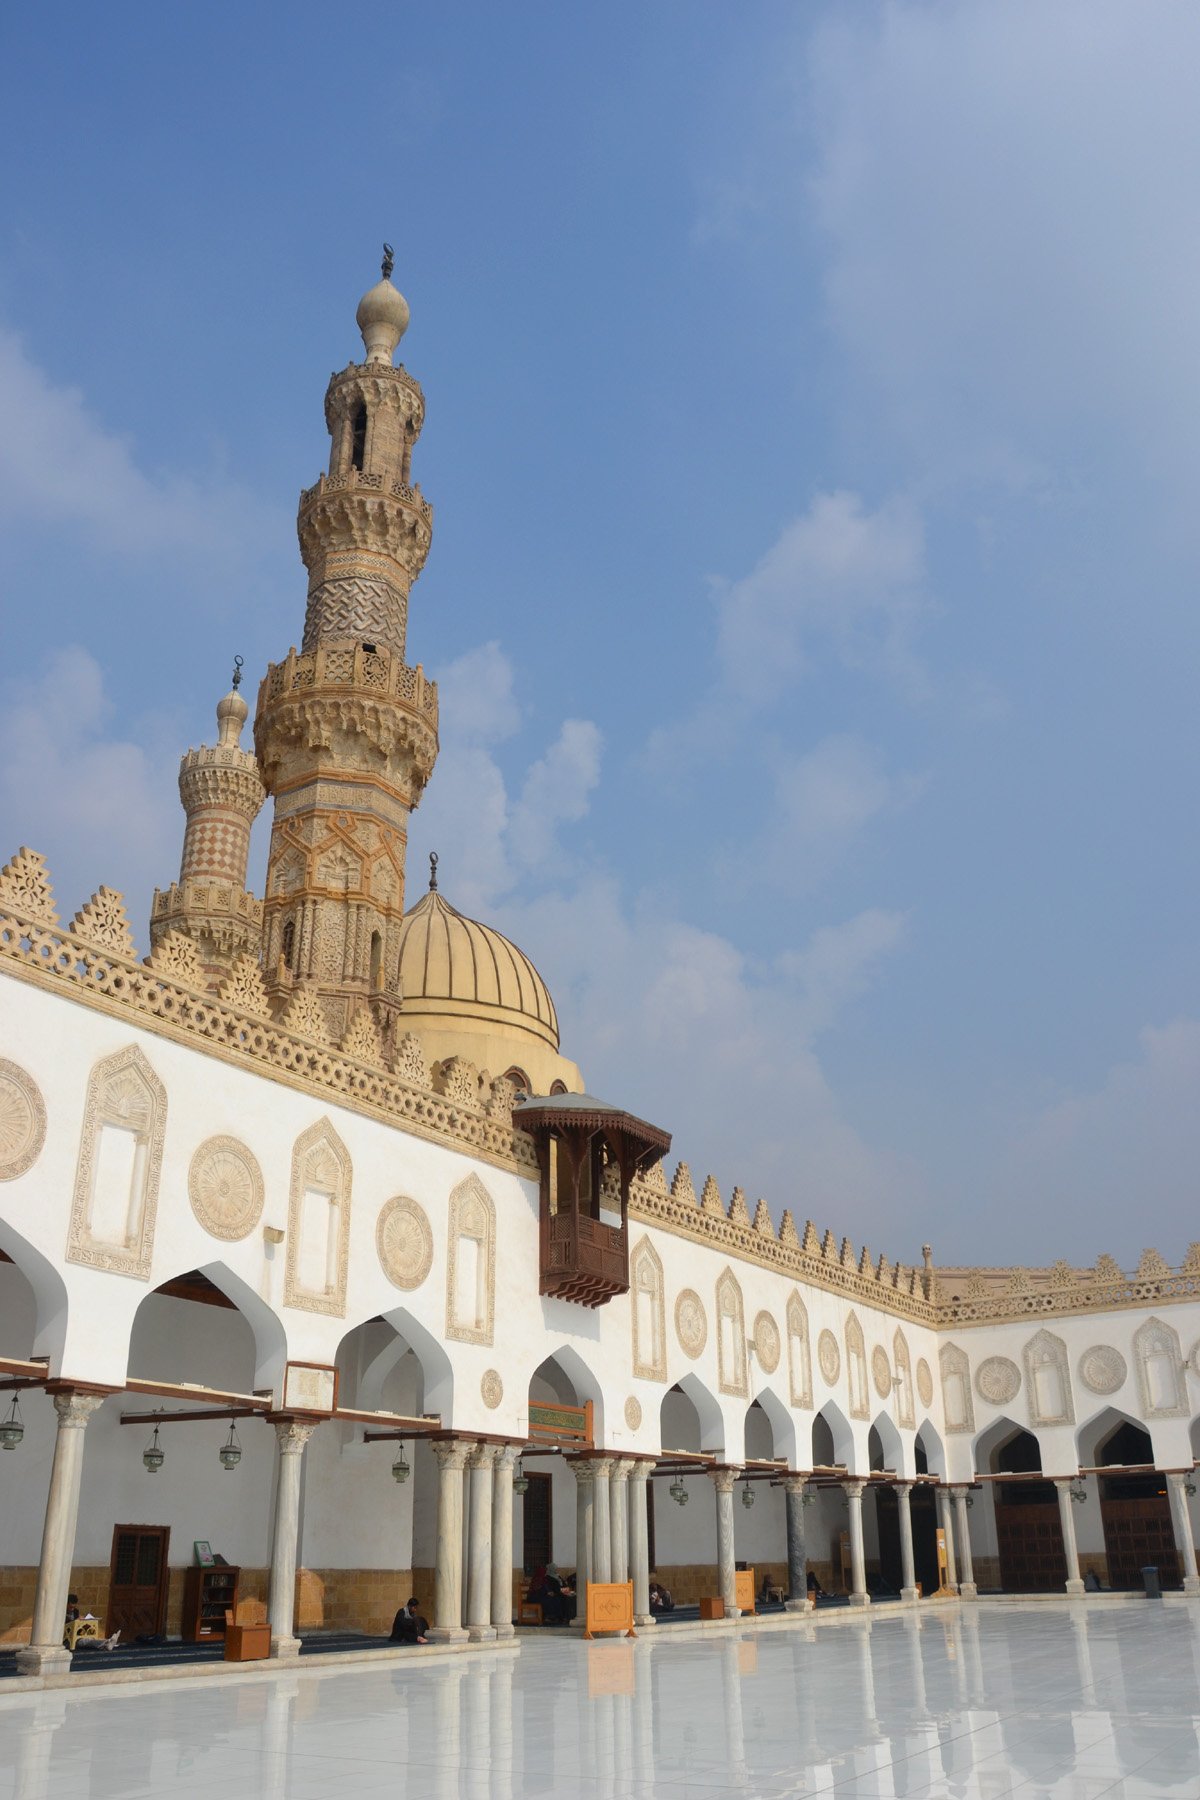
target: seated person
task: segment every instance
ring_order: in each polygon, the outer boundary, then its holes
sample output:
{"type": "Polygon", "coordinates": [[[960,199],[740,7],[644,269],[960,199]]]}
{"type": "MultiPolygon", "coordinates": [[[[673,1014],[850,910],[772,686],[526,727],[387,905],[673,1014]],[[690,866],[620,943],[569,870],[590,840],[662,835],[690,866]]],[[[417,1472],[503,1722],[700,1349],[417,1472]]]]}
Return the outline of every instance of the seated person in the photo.
{"type": "Polygon", "coordinates": [[[815,1598],[825,1596],[825,1591],[821,1585],[813,1569],[809,1568],[807,1574],[807,1592],[815,1598]]]}
{"type": "Polygon", "coordinates": [[[390,1637],[390,1642],[413,1644],[423,1644],[427,1642],[428,1622],[418,1611],[419,1603],[415,1596],[409,1598],[405,1606],[398,1611],[393,1622],[390,1637]]]}
{"type": "Polygon", "coordinates": [[[784,1596],[783,1590],[778,1584],[773,1582],[769,1574],[764,1574],[759,1600],[761,1604],[782,1603],[784,1596]]]}
{"type": "Polygon", "coordinates": [[[541,1605],[544,1624],[561,1625],[569,1623],[574,1617],[576,1609],[574,1595],[565,1593],[563,1581],[548,1569],[532,1577],[526,1600],[541,1605]]]}
{"type": "Polygon", "coordinates": [[[675,1604],[669,1591],[656,1580],[652,1580],[649,1587],[649,1603],[651,1613],[669,1613],[675,1609],[675,1604]]]}

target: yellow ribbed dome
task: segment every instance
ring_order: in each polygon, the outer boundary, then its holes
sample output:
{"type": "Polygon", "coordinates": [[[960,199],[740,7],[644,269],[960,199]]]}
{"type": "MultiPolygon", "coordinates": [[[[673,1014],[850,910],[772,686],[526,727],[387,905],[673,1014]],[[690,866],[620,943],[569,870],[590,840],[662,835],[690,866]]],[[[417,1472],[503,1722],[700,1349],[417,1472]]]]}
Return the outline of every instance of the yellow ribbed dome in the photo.
{"type": "Polygon", "coordinates": [[[545,983],[525,954],[497,931],[459,913],[433,889],[404,917],[400,934],[399,972],[403,1019],[476,1020],[501,1034],[526,1033],[558,1050],[559,1038],[556,1010],[545,983]]]}

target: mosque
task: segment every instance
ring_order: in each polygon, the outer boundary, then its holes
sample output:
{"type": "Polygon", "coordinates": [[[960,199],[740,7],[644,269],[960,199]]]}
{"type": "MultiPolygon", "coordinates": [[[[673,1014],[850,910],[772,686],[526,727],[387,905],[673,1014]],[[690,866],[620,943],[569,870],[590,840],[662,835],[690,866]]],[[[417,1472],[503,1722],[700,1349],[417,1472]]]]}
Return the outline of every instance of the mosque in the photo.
{"type": "Polygon", "coordinates": [[[562,1048],[553,999],[529,956],[497,931],[462,915],[436,881],[406,909],[406,827],[438,757],[438,687],[406,659],[409,597],[431,546],[432,514],[411,469],[426,406],[420,384],[393,358],[410,317],[389,257],[356,313],[366,353],[331,378],[324,401],[330,464],[299,500],[298,539],[309,582],[301,643],[261,676],[252,731],[239,673],[216,709],[216,742],[185,754],[178,779],[186,821],[178,879],[156,892],[142,961],[121,896],[103,885],[64,924],[43,857],[23,847],[0,870],[0,1636],[26,1679],[67,1681],[79,1630],[199,1643],[257,1624],[263,1652],[287,1661],[319,1635],[381,1634],[412,1591],[440,1644],[512,1647],[516,1628],[540,1622],[528,1577],[552,1565],[659,1631],[651,1580],[719,1625],[773,1596],[794,1612],[811,1605],[810,1583],[852,1605],[967,1605],[993,1593],[1139,1589],[1148,1564],[1168,1591],[1198,1597],[1193,1478],[1200,1426],[1200,1243],[1175,1268],[1149,1248],[1131,1272],[1113,1262],[979,1269],[896,1262],[668,1163],[670,1133],[639,1116],[636,1093],[596,1099],[562,1048]],[[273,814],[264,894],[246,887],[251,825],[269,797],[273,814]]]}

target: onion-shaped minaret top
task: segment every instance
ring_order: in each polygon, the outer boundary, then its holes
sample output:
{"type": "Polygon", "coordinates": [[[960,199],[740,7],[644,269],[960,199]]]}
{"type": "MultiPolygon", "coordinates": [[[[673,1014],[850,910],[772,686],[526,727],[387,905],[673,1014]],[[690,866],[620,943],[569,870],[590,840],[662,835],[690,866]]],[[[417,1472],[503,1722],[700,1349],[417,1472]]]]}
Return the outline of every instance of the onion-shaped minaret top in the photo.
{"type": "Polygon", "coordinates": [[[368,363],[382,362],[390,365],[395,351],[410,321],[410,309],[404,297],[394,286],[390,278],[394,267],[394,254],[390,245],[385,244],[381,280],[362,297],[357,308],[356,318],[366,349],[368,363]]]}

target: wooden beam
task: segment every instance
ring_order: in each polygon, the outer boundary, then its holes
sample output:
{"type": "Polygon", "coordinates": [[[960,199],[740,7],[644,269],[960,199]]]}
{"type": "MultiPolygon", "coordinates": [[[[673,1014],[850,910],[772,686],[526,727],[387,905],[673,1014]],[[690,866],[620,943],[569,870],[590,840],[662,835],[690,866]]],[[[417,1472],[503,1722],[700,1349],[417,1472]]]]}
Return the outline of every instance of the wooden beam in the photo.
{"type": "Polygon", "coordinates": [[[155,1410],[121,1414],[119,1422],[123,1425],[151,1423],[155,1426],[170,1423],[209,1421],[233,1421],[252,1417],[259,1418],[264,1416],[258,1407],[234,1407],[190,1411],[186,1410],[169,1412],[155,1410]]]}
{"type": "Polygon", "coordinates": [[[250,1411],[269,1411],[273,1404],[272,1398],[217,1389],[191,1383],[174,1384],[139,1378],[127,1378],[123,1391],[181,1400],[204,1401],[225,1406],[244,1406],[250,1411]]]}
{"type": "Polygon", "coordinates": [[[49,1371],[48,1359],[21,1359],[0,1356],[0,1372],[44,1380],[48,1379],[49,1371]]]}

